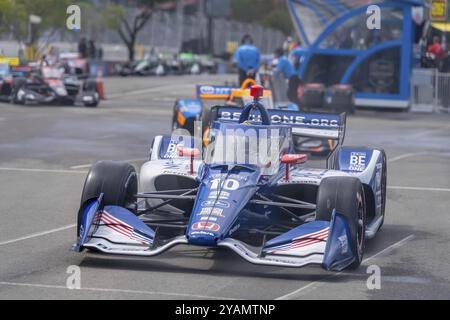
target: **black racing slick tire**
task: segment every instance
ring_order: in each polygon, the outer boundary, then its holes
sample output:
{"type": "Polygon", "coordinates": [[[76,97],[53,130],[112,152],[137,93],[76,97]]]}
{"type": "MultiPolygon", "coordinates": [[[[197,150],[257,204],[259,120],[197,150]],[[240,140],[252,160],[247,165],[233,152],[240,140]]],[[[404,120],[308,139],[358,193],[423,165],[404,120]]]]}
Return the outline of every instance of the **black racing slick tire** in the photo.
{"type": "Polygon", "coordinates": [[[105,206],[119,206],[135,212],[136,196],[138,189],[138,184],[137,175],[134,167],[126,163],[110,161],[102,161],[94,164],[89,172],[85,182],[81,199],[81,203],[80,210],[78,214],[78,235],[84,208],[90,200],[98,198],[103,193],[103,200],[102,204],[105,206]]]}
{"type": "Polygon", "coordinates": [[[331,221],[332,217],[332,213],[334,209],[338,212],[346,217],[348,221],[352,238],[351,243],[352,251],[355,255],[356,259],[348,268],[355,269],[359,267],[363,259],[365,244],[366,210],[363,186],[359,179],[351,177],[331,177],[323,180],[320,185],[317,197],[316,220],[327,221],[331,221]]]}

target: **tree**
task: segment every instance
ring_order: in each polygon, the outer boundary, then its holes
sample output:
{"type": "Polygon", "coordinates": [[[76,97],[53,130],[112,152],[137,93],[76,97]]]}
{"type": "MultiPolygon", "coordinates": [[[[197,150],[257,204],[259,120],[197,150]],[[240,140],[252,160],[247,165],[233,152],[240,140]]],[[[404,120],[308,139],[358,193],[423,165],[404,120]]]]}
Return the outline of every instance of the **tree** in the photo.
{"type": "Polygon", "coordinates": [[[158,4],[165,2],[169,2],[171,0],[137,0],[135,6],[132,10],[128,10],[124,6],[118,5],[109,5],[104,11],[102,15],[102,21],[104,25],[118,33],[119,36],[126,46],[128,50],[130,63],[135,57],[135,46],[139,32],[143,29],[150,19],[153,13],[157,8],[158,4]]]}
{"type": "Polygon", "coordinates": [[[10,20],[13,28],[13,32],[16,39],[22,41],[26,41],[28,45],[36,47],[43,32],[50,31],[56,31],[65,27],[66,11],[70,1],[68,0],[0,0],[1,1],[9,2],[10,6],[10,20]],[[39,25],[35,25],[30,31],[29,26],[29,19],[30,15],[35,15],[41,17],[42,21],[39,25]]]}
{"type": "Polygon", "coordinates": [[[12,2],[9,0],[0,0],[0,32],[3,32],[8,30],[8,28],[11,16],[12,8],[12,2]]]}

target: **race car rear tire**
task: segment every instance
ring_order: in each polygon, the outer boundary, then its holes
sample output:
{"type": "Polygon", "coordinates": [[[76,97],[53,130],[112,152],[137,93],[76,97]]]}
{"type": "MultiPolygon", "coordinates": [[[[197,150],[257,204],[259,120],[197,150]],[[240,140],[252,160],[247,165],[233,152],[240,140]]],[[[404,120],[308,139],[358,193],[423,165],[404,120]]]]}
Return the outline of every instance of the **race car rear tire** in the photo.
{"type": "Polygon", "coordinates": [[[78,235],[84,209],[90,200],[98,198],[103,193],[103,200],[102,204],[105,206],[117,206],[129,209],[130,211],[135,212],[136,196],[138,189],[138,184],[137,175],[134,167],[126,163],[110,161],[101,161],[93,165],[88,174],[85,183],[82,194],[80,210],[78,214],[78,235]]]}
{"type": "Polygon", "coordinates": [[[366,210],[363,186],[359,179],[351,177],[330,177],[322,181],[318,191],[317,197],[316,220],[327,221],[331,221],[334,208],[339,213],[345,216],[348,221],[352,238],[351,241],[351,247],[356,259],[348,268],[355,269],[359,267],[363,259],[365,243],[366,210]]]}

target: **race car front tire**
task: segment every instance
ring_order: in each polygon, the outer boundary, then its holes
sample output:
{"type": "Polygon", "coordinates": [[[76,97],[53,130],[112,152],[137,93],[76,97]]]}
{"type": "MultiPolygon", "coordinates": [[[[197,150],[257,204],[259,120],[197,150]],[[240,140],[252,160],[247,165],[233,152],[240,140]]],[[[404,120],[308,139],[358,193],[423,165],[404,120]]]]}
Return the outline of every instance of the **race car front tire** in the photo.
{"type": "Polygon", "coordinates": [[[366,210],[363,186],[359,179],[351,177],[330,177],[322,181],[317,194],[316,220],[325,221],[331,221],[334,209],[340,214],[344,215],[347,219],[349,225],[351,236],[351,247],[356,259],[348,268],[355,269],[359,267],[362,261],[364,253],[365,243],[366,210]]]}
{"type": "Polygon", "coordinates": [[[102,204],[105,206],[117,206],[126,208],[133,212],[136,212],[136,196],[138,189],[138,184],[137,175],[134,167],[127,163],[110,161],[103,161],[95,163],[90,170],[86,179],[82,195],[80,210],[78,214],[78,233],[81,223],[82,217],[85,207],[91,200],[99,198],[103,193],[103,200],[102,204]]]}

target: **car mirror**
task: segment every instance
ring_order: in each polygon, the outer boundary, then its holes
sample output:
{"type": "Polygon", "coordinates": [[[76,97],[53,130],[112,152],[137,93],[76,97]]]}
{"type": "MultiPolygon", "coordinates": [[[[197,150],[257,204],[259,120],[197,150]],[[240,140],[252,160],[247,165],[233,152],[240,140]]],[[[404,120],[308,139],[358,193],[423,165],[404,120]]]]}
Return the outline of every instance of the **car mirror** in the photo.
{"type": "Polygon", "coordinates": [[[286,164],[293,165],[298,164],[302,164],[307,162],[307,158],[308,158],[306,154],[286,154],[281,157],[281,163],[286,164]]]}
{"type": "Polygon", "coordinates": [[[181,157],[195,157],[193,158],[200,156],[200,150],[196,148],[191,148],[179,147],[178,150],[178,155],[181,157]]]}
{"type": "Polygon", "coordinates": [[[185,157],[190,158],[190,167],[189,174],[192,175],[194,174],[194,158],[199,157],[201,154],[200,150],[196,148],[192,148],[178,147],[177,152],[178,150],[178,155],[181,157],[185,157]]]}
{"type": "Polygon", "coordinates": [[[290,165],[302,164],[306,162],[307,160],[307,155],[303,154],[286,154],[281,157],[281,163],[285,164],[286,165],[285,174],[285,180],[288,181],[290,180],[290,165]]]}

